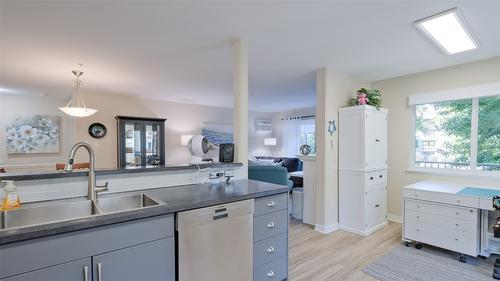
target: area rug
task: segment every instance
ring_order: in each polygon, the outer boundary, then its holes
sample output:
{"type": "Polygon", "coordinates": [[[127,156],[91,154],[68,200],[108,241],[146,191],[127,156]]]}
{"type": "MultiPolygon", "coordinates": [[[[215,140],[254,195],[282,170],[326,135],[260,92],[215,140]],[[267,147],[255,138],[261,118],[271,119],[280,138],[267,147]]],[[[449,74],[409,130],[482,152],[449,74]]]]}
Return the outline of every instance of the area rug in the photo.
{"type": "Polygon", "coordinates": [[[462,263],[458,261],[458,254],[440,249],[427,246],[419,250],[412,247],[407,247],[403,245],[399,245],[384,255],[373,262],[363,269],[364,273],[376,279],[383,281],[484,281],[492,281],[493,259],[487,259],[467,257],[467,263],[462,263]]]}

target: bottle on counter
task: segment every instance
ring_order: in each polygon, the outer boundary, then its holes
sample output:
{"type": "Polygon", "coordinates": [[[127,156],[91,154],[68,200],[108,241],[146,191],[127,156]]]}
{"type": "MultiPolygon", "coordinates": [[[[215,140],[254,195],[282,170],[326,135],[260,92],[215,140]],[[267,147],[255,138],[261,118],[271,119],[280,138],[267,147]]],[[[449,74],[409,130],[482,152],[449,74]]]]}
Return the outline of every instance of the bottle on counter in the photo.
{"type": "Polygon", "coordinates": [[[0,210],[6,211],[16,209],[20,207],[21,206],[20,201],[19,195],[16,187],[13,180],[3,180],[6,184],[3,195],[1,203],[0,210]]]}

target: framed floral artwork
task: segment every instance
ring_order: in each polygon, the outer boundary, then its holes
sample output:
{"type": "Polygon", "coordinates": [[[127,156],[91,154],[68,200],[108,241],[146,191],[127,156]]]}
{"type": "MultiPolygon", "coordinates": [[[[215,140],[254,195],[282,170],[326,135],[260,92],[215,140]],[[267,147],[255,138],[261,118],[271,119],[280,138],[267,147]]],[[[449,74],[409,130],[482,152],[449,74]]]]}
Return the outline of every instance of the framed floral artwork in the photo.
{"type": "Polygon", "coordinates": [[[60,116],[42,115],[29,115],[31,116],[17,117],[6,127],[6,134],[7,154],[52,154],[60,152],[60,116]]]}

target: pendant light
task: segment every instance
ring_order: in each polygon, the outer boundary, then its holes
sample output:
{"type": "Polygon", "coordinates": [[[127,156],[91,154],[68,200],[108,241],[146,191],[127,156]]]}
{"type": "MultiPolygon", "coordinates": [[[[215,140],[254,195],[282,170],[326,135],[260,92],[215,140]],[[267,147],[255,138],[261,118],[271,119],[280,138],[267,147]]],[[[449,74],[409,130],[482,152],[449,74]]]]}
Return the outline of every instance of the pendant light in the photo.
{"type": "MultiPolygon", "coordinates": [[[[71,116],[76,117],[87,117],[92,115],[97,112],[97,109],[87,108],[82,96],[80,92],[80,86],[81,82],[80,77],[85,73],[79,70],[73,70],[72,73],[76,76],[75,85],[75,91],[71,99],[64,107],[58,108],[65,113],[71,116]]],[[[82,66],[80,63],[80,67],[82,66]]]]}

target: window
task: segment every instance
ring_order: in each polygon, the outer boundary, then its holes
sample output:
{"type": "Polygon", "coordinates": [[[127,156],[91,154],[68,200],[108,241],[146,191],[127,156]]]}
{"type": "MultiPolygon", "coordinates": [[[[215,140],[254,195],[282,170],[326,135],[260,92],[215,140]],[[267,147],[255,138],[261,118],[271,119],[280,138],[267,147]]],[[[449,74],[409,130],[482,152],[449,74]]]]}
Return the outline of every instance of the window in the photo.
{"type": "Polygon", "coordinates": [[[414,165],[418,168],[434,168],[463,170],[500,171],[500,96],[491,96],[489,97],[477,97],[468,99],[448,101],[414,105],[415,119],[415,130],[414,165]]]}
{"type": "Polygon", "coordinates": [[[302,121],[300,125],[300,142],[299,140],[300,146],[301,146],[305,144],[310,146],[311,148],[311,153],[314,154],[316,153],[315,132],[315,119],[307,119],[302,121]]]}

